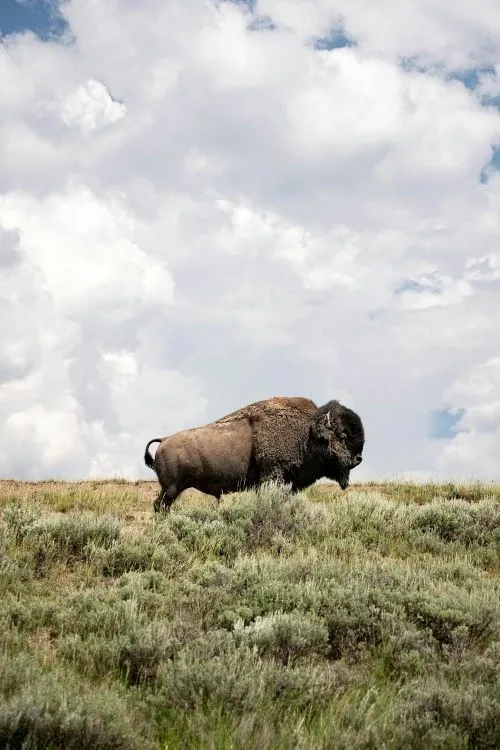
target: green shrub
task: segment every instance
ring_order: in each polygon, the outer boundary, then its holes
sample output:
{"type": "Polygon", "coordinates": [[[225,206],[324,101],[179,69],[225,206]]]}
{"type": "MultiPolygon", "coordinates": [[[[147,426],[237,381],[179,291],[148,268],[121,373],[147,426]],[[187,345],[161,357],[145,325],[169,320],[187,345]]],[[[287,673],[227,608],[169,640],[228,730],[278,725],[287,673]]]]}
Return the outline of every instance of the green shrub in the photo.
{"type": "Polygon", "coordinates": [[[392,679],[409,678],[426,672],[438,658],[435,641],[428,632],[418,629],[413,623],[401,623],[400,627],[396,632],[389,634],[380,648],[379,653],[385,671],[392,679]]]}
{"type": "Polygon", "coordinates": [[[208,518],[196,513],[192,515],[185,513],[172,514],[169,520],[169,527],[175,534],[178,541],[188,552],[206,555],[213,555],[219,557],[232,559],[236,556],[241,548],[243,537],[240,530],[230,527],[218,518],[208,518]]]}
{"type": "Polygon", "coordinates": [[[31,557],[27,558],[22,556],[15,557],[5,553],[0,558],[0,596],[5,596],[8,592],[12,592],[20,594],[25,594],[33,579],[33,561],[31,557]]]}
{"type": "Polygon", "coordinates": [[[226,713],[244,714],[260,706],[262,710],[270,710],[272,706],[280,706],[279,710],[317,711],[352,683],[353,677],[343,665],[325,665],[321,667],[306,663],[286,667],[273,661],[261,660],[255,650],[222,640],[217,654],[203,659],[194,658],[193,653],[185,651],[172,661],[161,665],[158,672],[154,701],[159,710],[175,708],[192,711],[205,707],[216,706],[226,713]]]}
{"type": "Polygon", "coordinates": [[[500,555],[500,504],[492,500],[483,500],[475,505],[462,501],[457,500],[446,503],[435,503],[420,507],[412,522],[412,527],[435,534],[447,542],[458,541],[468,547],[474,544],[482,546],[491,545],[497,548],[500,555]]]}
{"type": "Polygon", "coordinates": [[[6,524],[7,528],[13,535],[16,542],[22,541],[39,519],[41,514],[41,510],[39,506],[35,505],[15,505],[11,504],[6,506],[3,510],[2,516],[6,524]]]}
{"type": "Polygon", "coordinates": [[[137,626],[129,632],[120,633],[111,638],[94,633],[84,639],[77,633],[62,637],[55,642],[55,647],[59,655],[83,674],[94,678],[113,675],[124,679],[130,685],[135,685],[154,682],[159,666],[165,661],[173,657],[180,650],[180,642],[168,626],[154,622],[141,626],[137,626]]]}
{"type": "Polygon", "coordinates": [[[170,576],[178,575],[186,565],[187,554],[177,540],[167,546],[160,545],[153,539],[141,537],[132,539],[123,539],[107,548],[95,547],[90,551],[90,560],[98,572],[105,577],[119,577],[128,572],[135,571],[145,571],[149,570],[160,571],[170,576]]]}
{"type": "Polygon", "coordinates": [[[317,617],[299,612],[288,613],[279,612],[263,617],[258,617],[246,627],[241,619],[234,624],[234,636],[237,643],[256,648],[259,655],[272,657],[284,664],[292,664],[304,656],[325,655],[328,650],[328,631],[323,621],[317,617]]]}
{"type": "Polygon", "coordinates": [[[500,703],[498,699],[500,688],[500,678],[493,687],[489,685],[460,683],[454,686],[438,676],[412,684],[404,692],[403,719],[400,723],[398,747],[427,748],[489,748],[493,749],[500,747],[500,703]]]}
{"type": "Polygon", "coordinates": [[[487,641],[489,637],[497,633],[499,629],[498,608],[494,608],[490,605],[475,601],[467,602],[460,598],[453,599],[448,593],[443,591],[442,597],[434,595],[411,592],[405,598],[404,604],[409,619],[422,629],[429,629],[436,641],[441,645],[448,645],[453,644],[456,631],[464,627],[470,644],[479,644],[487,641]]]}
{"type": "Polygon", "coordinates": [[[251,552],[263,548],[269,548],[278,551],[283,541],[310,540],[317,534],[321,534],[325,518],[323,506],[310,504],[303,493],[292,495],[287,488],[273,484],[267,484],[255,491],[243,493],[237,501],[222,507],[220,516],[234,529],[240,529],[244,537],[244,552],[251,552]]]}
{"type": "Polygon", "coordinates": [[[262,677],[263,665],[255,654],[246,649],[232,650],[208,660],[198,660],[188,653],[182,654],[175,660],[161,666],[158,671],[156,691],[158,707],[169,708],[173,707],[190,710],[212,703],[224,706],[225,710],[241,713],[262,701],[264,690],[264,681],[262,677]]]}
{"type": "Polygon", "coordinates": [[[0,697],[1,695],[0,705],[7,699],[19,692],[26,685],[36,683],[41,677],[39,666],[34,662],[32,654],[26,651],[26,643],[20,639],[17,644],[10,633],[10,638],[4,631],[2,641],[2,652],[0,652],[0,697]]]}
{"type": "Polygon", "coordinates": [[[4,513],[8,526],[18,544],[22,543],[31,556],[35,570],[38,574],[43,575],[48,567],[55,562],[73,563],[87,560],[91,546],[107,547],[119,538],[120,531],[116,522],[110,519],[96,518],[88,514],[73,514],[66,517],[43,519],[31,509],[7,509],[4,513]]]}
{"type": "Polygon", "coordinates": [[[14,614],[14,622],[19,627],[28,627],[30,622],[35,626],[47,628],[53,637],[77,633],[84,639],[94,633],[106,638],[112,638],[118,634],[131,632],[138,624],[142,625],[147,619],[145,614],[139,608],[135,600],[122,600],[114,590],[93,590],[66,594],[52,601],[36,600],[30,608],[18,602],[17,609],[11,606],[11,619],[14,614]]]}
{"type": "Polygon", "coordinates": [[[125,705],[109,705],[109,693],[101,693],[97,699],[82,700],[73,694],[68,698],[65,689],[60,685],[43,680],[37,687],[36,692],[28,689],[12,697],[0,705],[0,746],[6,750],[19,750],[23,749],[46,750],[140,750],[154,747],[153,743],[143,734],[137,732],[125,705]]]}

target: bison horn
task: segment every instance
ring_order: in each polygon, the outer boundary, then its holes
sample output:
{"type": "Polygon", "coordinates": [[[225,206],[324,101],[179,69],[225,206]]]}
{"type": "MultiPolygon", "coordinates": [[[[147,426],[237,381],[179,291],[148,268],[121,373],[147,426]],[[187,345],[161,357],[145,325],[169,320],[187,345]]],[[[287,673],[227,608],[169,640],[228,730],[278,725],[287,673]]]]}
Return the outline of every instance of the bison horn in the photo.
{"type": "Polygon", "coordinates": [[[331,427],[330,414],[329,410],[326,415],[326,423],[329,429],[331,427]]]}

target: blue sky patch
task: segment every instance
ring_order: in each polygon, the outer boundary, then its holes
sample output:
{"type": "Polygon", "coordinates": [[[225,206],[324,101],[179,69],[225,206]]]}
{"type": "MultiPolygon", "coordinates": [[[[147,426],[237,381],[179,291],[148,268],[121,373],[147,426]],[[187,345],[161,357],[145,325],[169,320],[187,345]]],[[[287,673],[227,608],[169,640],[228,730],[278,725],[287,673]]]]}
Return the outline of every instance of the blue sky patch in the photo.
{"type": "Polygon", "coordinates": [[[480,176],[480,182],[485,185],[489,180],[491,172],[500,170],[500,145],[492,145],[492,154],[489,162],[483,169],[480,176]]]}
{"type": "Polygon", "coordinates": [[[465,412],[465,409],[459,409],[453,412],[447,409],[441,409],[437,410],[433,410],[430,415],[429,433],[429,437],[435,439],[451,439],[462,430],[457,429],[457,425],[465,412]]]}
{"type": "Polygon", "coordinates": [[[345,34],[342,30],[337,29],[331,31],[327,36],[314,38],[313,43],[315,49],[320,50],[330,50],[356,46],[356,42],[345,34]]]}
{"type": "Polygon", "coordinates": [[[248,29],[253,31],[274,30],[278,27],[276,25],[269,16],[260,16],[256,15],[253,19],[248,25],[248,29]]]}
{"type": "Polygon", "coordinates": [[[234,4],[239,5],[247,6],[248,9],[252,12],[254,12],[257,4],[257,0],[228,0],[234,4]]]}
{"type": "Polygon", "coordinates": [[[442,282],[432,274],[427,274],[429,275],[422,276],[420,280],[408,279],[403,280],[394,290],[394,295],[400,295],[406,292],[440,294],[442,291],[442,282]]]}
{"type": "Polygon", "coordinates": [[[261,15],[256,12],[257,0],[222,0],[225,2],[230,2],[235,5],[242,6],[248,11],[252,18],[247,27],[251,31],[275,30],[277,26],[269,15],[261,15]]]}
{"type": "Polygon", "coordinates": [[[0,37],[27,31],[34,32],[42,41],[60,37],[67,30],[68,26],[60,11],[58,0],[0,0],[0,37]]]}
{"type": "Polygon", "coordinates": [[[431,67],[420,62],[419,57],[417,56],[402,56],[399,61],[399,67],[406,72],[415,72],[427,74],[438,73],[442,72],[440,68],[435,66],[431,67]]]}
{"type": "MultiPolygon", "coordinates": [[[[479,87],[483,78],[491,78],[496,79],[497,75],[495,69],[491,67],[480,67],[478,68],[473,68],[461,71],[457,71],[447,76],[447,80],[456,80],[462,82],[466,88],[473,92],[479,87]]],[[[478,93],[478,98],[482,106],[500,109],[500,95],[492,96],[478,93]]]]}
{"type": "Polygon", "coordinates": [[[495,75],[495,69],[491,67],[479,67],[477,68],[473,68],[455,71],[447,76],[448,80],[456,80],[461,82],[470,90],[475,90],[480,83],[482,77],[486,75],[495,75]]]}
{"type": "Polygon", "coordinates": [[[481,96],[481,103],[483,106],[495,108],[500,110],[500,94],[495,96],[481,96]]]}

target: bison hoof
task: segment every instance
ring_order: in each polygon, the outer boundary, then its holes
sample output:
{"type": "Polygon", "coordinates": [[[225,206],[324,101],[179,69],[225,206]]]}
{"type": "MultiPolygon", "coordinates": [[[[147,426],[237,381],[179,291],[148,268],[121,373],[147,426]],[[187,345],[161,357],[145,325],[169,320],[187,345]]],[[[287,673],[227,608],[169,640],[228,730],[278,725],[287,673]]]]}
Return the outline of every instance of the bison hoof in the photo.
{"type": "Polygon", "coordinates": [[[155,503],[154,508],[155,513],[163,513],[165,514],[170,512],[170,505],[162,504],[156,504],[155,503]]]}

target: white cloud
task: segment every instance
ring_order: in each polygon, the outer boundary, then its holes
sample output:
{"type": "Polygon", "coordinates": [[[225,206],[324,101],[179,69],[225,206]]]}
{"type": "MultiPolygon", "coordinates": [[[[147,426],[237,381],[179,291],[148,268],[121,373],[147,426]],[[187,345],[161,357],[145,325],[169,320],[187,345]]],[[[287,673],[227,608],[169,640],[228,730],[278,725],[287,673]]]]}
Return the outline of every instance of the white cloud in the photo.
{"type": "Polygon", "coordinates": [[[495,0],[481,0],[473,5],[467,0],[457,0],[452,7],[444,0],[381,0],[376,3],[366,0],[307,0],[296,4],[283,0],[258,0],[258,9],[303,37],[326,35],[332,27],[342,29],[365,50],[393,59],[398,57],[416,58],[424,62],[458,67],[489,62],[497,56],[500,46],[497,7],[495,0]]]}
{"type": "Polygon", "coordinates": [[[55,474],[69,470],[80,457],[84,443],[81,427],[75,414],[69,410],[48,410],[42,405],[35,405],[28,409],[10,414],[5,423],[4,427],[6,440],[10,443],[12,452],[18,454],[15,458],[19,459],[20,455],[26,459],[26,470],[31,478],[36,478],[38,466],[42,465],[46,471],[55,474]]]}
{"type": "Polygon", "coordinates": [[[480,95],[496,95],[498,75],[482,73],[477,93],[447,75],[471,63],[498,69],[500,34],[493,1],[471,4],[371,2],[258,0],[256,12],[270,17],[278,29],[250,28],[253,15],[241,4],[185,0],[146,0],[141,4],[70,0],[62,6],[76,42],[64,45],[23,36],[8,41],[10,56],[0,49],[2,124],[0,128],[0,346],[0,416],[7,438],[0,447],[0,473],[9,476],[150,476],[141,461],[147,439],[214,418],[246,402],[279,393],[303,393],[321,402],[336,396],[360,411],[367,429],[366,457],[356,476],[494,474],[500,443],[494,352],[500,315],[498,254],[500,178],[493,170],[481,184],[480,177],[500,136],[500,114],[495,108],[481,106],[480,95]],[[442,407],[464,410],[458,436],[437,441],[429,437],[429,412],[442,407]],[[318,52],[310,39],[334,31],[352,36],[356,46],[318,52]],[[401,60],[411,59],[424,70],[408,70],[401,60]]]}
{"type": "Polygon", "coordinates": [[[5,228],[18,231],[21,236],[21,245],[32,265],[40,270],[44,277],[45,287],[59,310],[71,315],[93,307],[109,311],[120,310],[125,314],[138,304],[171,304],[173,300],[173,282],[163,261],[149,258],[147,253],[135,244],[134,237],[137,230],[134,219],[127,212],[119,196],[105,196],[101,201],[86,188],[70,187],[63,193],[52,194],[40,201],[27,194],[12,193],[0,199],[0,220],[5,228]]]}
{"type": "Polygon", "coordinates": [[[443,393],[443,402],[451,412],[460,415],[454,429],[458,432],[445,446],[438,463],[438,468],[448,475],[458,471],[469,477],[496,476],[498,457],[498,448],[500,444],[500,357],[492,357],[487,360],[468,367],[443,393]]]}
{"type": "Polygon", "coordinates": [[[493,282],[500,278],[500,257],[498,253],[493,253],[479,257],[473,256],[466,261],[465,267],[467,269],[464,275],[467,280],[474,281],[493,282]]]}
{"type": "Polygon", "coordinates": [[[61,112],[61,120],[69,127],[79,127],[83,134],[88,134],[95,130],[113,124],[125,116],[127,109],[124,104],[113,100],[106,87],[101,82],[94,80],[89,80],[86,84],[82,84],[67,97],[63,104],[61,112]]]}

